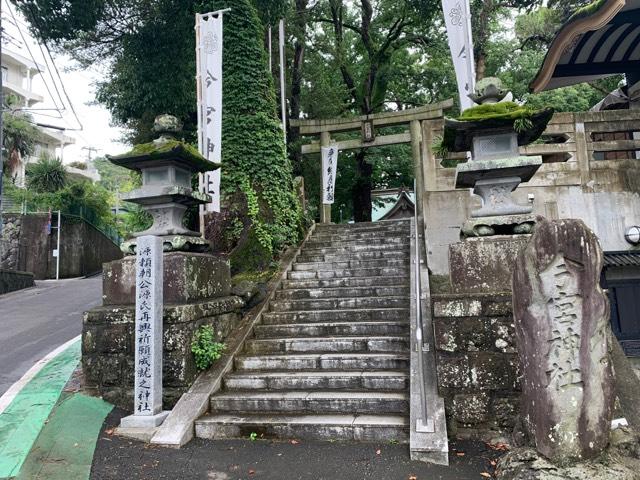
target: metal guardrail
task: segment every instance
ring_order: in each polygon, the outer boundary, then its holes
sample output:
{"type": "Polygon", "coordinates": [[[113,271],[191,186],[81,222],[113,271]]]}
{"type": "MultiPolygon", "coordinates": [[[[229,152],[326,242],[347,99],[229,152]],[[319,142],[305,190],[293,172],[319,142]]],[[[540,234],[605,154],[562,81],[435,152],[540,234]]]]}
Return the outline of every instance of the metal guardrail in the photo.
{"type": "MultiPolygon", "coordinates": [[[[415,298],[416,320],[415,337],[418,356],[418,381],[420,393],[420,411],[416,423],[416,432],[434,432],[434,423],[433,419],[429,417],[428,412],[427,399],[425,383],[425,354],[430,351],[429,344],[425,342],[422,308],[422,303],[423,287],[421,279],[421,269],[423,261],[421,257],[421,249],[423,244],[418,218],[418,208],[414,208],[414,221],[415,249],[413,253],[413,257],[415,277],[415,298]]],[[[417,187],[414,179],[414,192],[417,192],[417,187]]]]}

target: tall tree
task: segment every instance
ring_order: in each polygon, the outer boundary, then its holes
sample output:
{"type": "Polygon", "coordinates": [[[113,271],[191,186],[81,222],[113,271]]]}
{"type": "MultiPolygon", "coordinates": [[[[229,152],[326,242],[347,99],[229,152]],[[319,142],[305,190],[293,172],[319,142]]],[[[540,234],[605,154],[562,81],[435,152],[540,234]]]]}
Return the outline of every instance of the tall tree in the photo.
{"type": "MultiPolygon", "coordinates": [[[[322,33],[331,40],[325,44],[332,57],[333,67],[339,72],[348,96],[347,102],[354,114],[366,115],[383,111],[389,102],[387,96],[390,78],[400,53],[409,49],[418,47],[423,48],[431,44],[431,39],[426,33],[429,29],[430,22],[438,12],[436,2],[417,2],[406,0],[361,0],[357,2],[349,2],[342,0],[329,0],[323,3],[314,19],[316,23],[327,24],[322,33]]],[[[355,179],[352,191],[352,199],[355,221],[369,221],[371,217],[371,197],[373,166],[367,159],[367,149],[361,149],[355,155],[355,179]]]]}

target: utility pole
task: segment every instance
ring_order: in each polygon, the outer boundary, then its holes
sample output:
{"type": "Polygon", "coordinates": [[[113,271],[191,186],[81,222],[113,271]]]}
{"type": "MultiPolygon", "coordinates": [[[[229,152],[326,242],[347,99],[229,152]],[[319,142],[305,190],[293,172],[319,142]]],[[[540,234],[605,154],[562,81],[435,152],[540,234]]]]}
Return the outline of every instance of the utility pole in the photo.
{"type": "Polygon", "coordinates": [[[98,150],[97,148],[93,147],[82,147],[82,150],[86,150],[87,152],[87,156],[86,160],[87,166],[90,166],[92,159],[92,154],[97,154],[98,150]]]}

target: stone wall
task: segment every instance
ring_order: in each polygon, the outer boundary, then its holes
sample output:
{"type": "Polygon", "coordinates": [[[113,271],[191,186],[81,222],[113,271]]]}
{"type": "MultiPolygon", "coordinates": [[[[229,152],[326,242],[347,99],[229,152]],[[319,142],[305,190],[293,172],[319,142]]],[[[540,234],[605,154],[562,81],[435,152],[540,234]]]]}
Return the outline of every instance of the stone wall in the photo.
{"type": "MultiPolygon", "coordinates": [[[[32,272],[37,280],[55,278],[56,272],[56,260],[52,253],[56,246],[56,234],[48,235],[46,231],[48,214],[32,214],[26,215],[4,214],[5,227],[0,245],[0,268],[32,272]]],[[[67,278],[83,276],[100,271],[103,263],[122,257],[119,247],[90,224],[76,217],[62,215],[62,230],[60,250],[60,278],[67,278]]]]}
{"type": "Polygon", "coordinates": [[[519,373],[520,369],[516,346],[510,293],[498,294],[440,294],[432,296],[438,381],[440,394],[444,398],[450,435],[489,437],[498,433],[512,430],[519,408],[519,396],[520,392],[519,373]]]}
{"type": "Polygon", "coordinates": [[[22,215],[5,214],[2,216],[3,224],[2,235],[0,238],[0,268],[8,270],[19,270],[19,245],[22,223],[22,215]]]}
{"type": "MultiPolygon", "coordinates": [[[[534,180],[545,172],[537,174],[531,182],[522,184],[512,195],[519,204],[527,204],[529,193],[535,197],[533,213],[551,219],[572,218],[581,219],[598,237],[604,251],[626,250],[630,247],[624,238],[625,228],[640,224],[640,194],[635,191],[619,191],[632,186],[618,182],[606,186],[613,191],[585,191],[578,185],[544,185],[534,180]]],[[[480,199],[466,190],[454,190],[444,189],[439,191],[425,192],[424,198],[426,236],[428,247],[428,264],[431,271],[436,274],[449,274],[448,250],[450,245],[459,241],[460,227],[469,216],[469,212],[480,207],[480,199]]],[[[616,178],[614,169],[610,169],[610,177],[616,178]]],[[[599,172],[603,175],[608,172],[604,167],[599,172]]],[[[452,171],[452,176],[456,169],[446,169],[452,171]]],[[[606,164],[610,162],[596,162],[606,164]]],[[[562,164],[550,164],[556,166],[562,164]]]]}
{"type": "MultiPolygon", "coordinates": [[[[133,305],[118,307],[110,306],[97,308],[85,313],[82,340],[82,364],[86,381],[89,386],[97,388],[104,399],[128,411],[133,411],[134,352],[135,338],[134,334],[135,318],[135,309],[133,305]]],[[[163,318],[163,406],[167,410],[173,407],[183,393],[187,391],[199,373],[195,365],[195,361],[190,349],[194,332],[202,325],[213,325],[217,341],[223,341],[229,334],[241,319],[240,310],[242,303],[239,297],[230,296],[197,303],[165,306],[163,318]]]]}
{"type": "Polygon", "coordinates": [[[34,285],[34,278],[32,273],[22,272],[11,270],[6,270],[0,269],[0,295],[3,294],[31,287],[34,285]]]}

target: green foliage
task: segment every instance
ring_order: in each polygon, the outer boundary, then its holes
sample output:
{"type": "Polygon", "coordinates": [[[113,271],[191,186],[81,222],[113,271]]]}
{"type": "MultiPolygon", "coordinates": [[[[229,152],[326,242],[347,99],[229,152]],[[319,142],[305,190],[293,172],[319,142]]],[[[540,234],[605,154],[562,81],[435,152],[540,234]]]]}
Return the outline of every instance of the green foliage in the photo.
{"type": "Polygon", "coordinates": [[[54,193],[64,188],[67,183],[67,173],[65,168],[60,159],[50,157],[43,154],[35,164],[28,164],[26,174],[27,187],[37,193],[54,193]]]}
{"type": "Polygon", "coordinates": [[[445,159],[449,153],[449,151],[443,140],[443,136],[439,136],[434,139],[432,149],[436,157],[443,159],[445,159]]]}
{"type": "Polygon", "coordinates": [[[524,132],[534,127],[533,122],[528,118],[524,117],[520,117],[520,118],[515,119],[513,126],[515,131],[519,133],[524,132]]]}
{"type": "Polygon", "coordinates": [[[258,436],[256,432],[251,432],[249,436],[249,440],[252,441],[258,440],[257,439],[258,436]]]}
{"type": "MultiPolygon", "coordinates": [[[[9,172],[14,172],[22,161],[22,157],[32,154],[34,149],[35,143],[39,135],[37,128],[32,124],[28,115],[22,114],[15,114],[8,112],[2,113],[3,125],[3,149],[7,156],[5,164],[9,172]]],[[[11,98],[9,104],[14,100],[11,98]]]]}
{"type": "Polygon", "coordinates": [[[196,366],[199,370],[206,370],[217,360],[221,358],[226,346],[224,343],[215,342],[215,336],[213,327],[210,325],[202,325],[195,332],[191,345],[191,350],[195,358],[196,366]]]}
{"type": "Polygon", "coordinates": [[[69,167],[75,168],[81,170],[87,170],[87,164],[83,162],[77,161],[73,161],[68,164],[69,167]]]}

